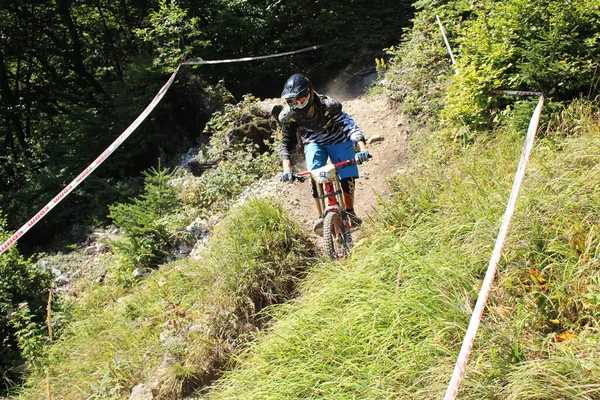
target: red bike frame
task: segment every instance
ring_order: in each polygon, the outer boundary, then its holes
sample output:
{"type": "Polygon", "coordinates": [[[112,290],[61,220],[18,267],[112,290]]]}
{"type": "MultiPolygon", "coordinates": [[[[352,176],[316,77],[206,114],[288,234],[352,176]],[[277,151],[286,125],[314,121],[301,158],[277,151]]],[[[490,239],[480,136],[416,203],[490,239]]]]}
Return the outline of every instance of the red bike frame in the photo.
{"type": "Polygon", "coordinates": [[[350,251],[352,240],[350,233],[351,225],[351,221],[345,210],[345,203],[342,189],[337,169],[355,163],[355,159],[350,159],[333,164],[329,164],[319,168],[294,174],[297,180],[303,180],[308,176],[312,180],[316,189],[319,208],[321,214],[324,222],[324,246],[328,254],[335,259],[345,257],[350,251]],[[330,215],[337,214],[337,216],[330,215]]]}

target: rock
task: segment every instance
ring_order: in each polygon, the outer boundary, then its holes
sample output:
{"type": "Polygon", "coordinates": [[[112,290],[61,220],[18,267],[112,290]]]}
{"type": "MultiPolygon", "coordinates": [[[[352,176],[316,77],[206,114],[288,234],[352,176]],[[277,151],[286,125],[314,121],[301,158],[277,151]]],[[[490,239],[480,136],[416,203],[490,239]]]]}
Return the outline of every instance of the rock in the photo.
{"type": "Polygon", "coordinates": [[[384,137],[378,135],[370,137],[367,141],[367,144],[370,144],[383,141],[385,140],[384,137]]]}
{"type": "Polygon", "coordinates": [[[208,224],[207,220],[203,218],[197,218],[185,228],[186,231],[191,233],[194,237],[199,238],[206,234],[208,224]]]}
{"type": "Polygon", "coordinates": [[[37,262],[37,268],[45,272],[46,272],[51,268],[51,264],[49,261],[41,260],[37,262]]]}
{"type": "Polygon", "coordinates": [[[97,254],[97,253],[101,252],[104,246],[101,244],[97,244],[95,245],[89,246],[84,249],[84,254],[89,255],[97,254]]]}
{"type": "Polygon", "coordinates": [[[136,279],[141,279],[147,276],[148,275],[152,272],[152,269],[148,268],[137,268],[132,272],[132,276],[136,279]]]}
{"type": "Polygon", "coordinates": [[[186,163],[187,168],[192,174],[192,175],[197,177],[201,176],[204,172],[214,167],[217,163],[215,162],[201,162],[197,159],[193,159],[186,163]]]}
{"type": "Polygon", "coordinates": [[[188,164],[192,160],[196,159],[200,151],[200,148],[190,148],[187,153],[181,156],[181,161],[179,165],[177,165],[181,168],[185,168],[188,164]]]}
{"type": "Polygon", "coordinates": [[[280,114],[284,107],[280,104],[278,104],[271,107],[271,115],[276,119],[278,119],[280,114]]]}
{"type": "Polygon", "coordinates": [[[362,84],[366,87],[370,86],[377,81],[378,77],[378,73],[376,72],[374,72],[370,74],[365,76],[363,79],[363,80],[362,84]]]}
{"type": "Polygon", "coordinates": [[[102,273],[102,274],[98,276],[95,280],[96,283],[99,284],[103,283],[105,278],[105,272],[102,273]]]}
{"type": "Polygon", "coordinates": [[[195,325],[191,325],[191,324],[187,326],[186,329],[188,333],[202,333],[204,330],[202,326],[197,324],[195,325]]]}
{"type": "Polygon", "coordinates": [[[260,153],[264,153],[271,150],[264,142],[274,143],[274,134],[278,126],[273,114],[273,108],[280,109],[277,106],[271,105],[262,108],[258,107],[243,112],[239,118],[227,131],[225,135],[227,145],[233,147],[249,145],[253,146],[260,153]]]}
{"type": "Polygon", "coordinates": [[[137,384],[133,389],[129,398],[129,400],[153,400],[154,398],[152,392],[149,387],[148,387],[144,384],[137,384]]]}
{"type": "Polygon", "coordinates": [[[65,286],[71,283],[70,279],[67,277],[63,275],[61,275],[54,279],[57,286],[60,287],[65,286]]]}
{"type": "Polygon", "coordinates": [[[52,274],[56,277],[58,277],[62,275],[62,272],[59,270],[53,267],[51,269],[52,274]]]}
{"type": "Polygon", "coordinates": [[[184,243],[185,244],[182,244],[178,247],[177,252],[182,255],[190,253],[192,251],[193,247],[189,245],[184,243]]]}
{"type": "Polygon", "coordinates": [[[102,237],[102,234],[98,232],[95,232],[87,236],[85,241],[84,244],[89,246],[101,237],[102,237]]]}

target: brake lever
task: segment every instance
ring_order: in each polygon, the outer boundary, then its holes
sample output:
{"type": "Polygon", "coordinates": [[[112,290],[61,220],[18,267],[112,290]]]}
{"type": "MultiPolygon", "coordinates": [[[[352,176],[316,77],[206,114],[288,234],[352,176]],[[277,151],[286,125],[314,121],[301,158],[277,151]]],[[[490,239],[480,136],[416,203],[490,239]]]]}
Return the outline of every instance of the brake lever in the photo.
{"type": "Polygon", "coordinates": [[[306,178],[305,176],[298,174],[293,174],[292,177],[292,181],[305,182],[306,178]]]}

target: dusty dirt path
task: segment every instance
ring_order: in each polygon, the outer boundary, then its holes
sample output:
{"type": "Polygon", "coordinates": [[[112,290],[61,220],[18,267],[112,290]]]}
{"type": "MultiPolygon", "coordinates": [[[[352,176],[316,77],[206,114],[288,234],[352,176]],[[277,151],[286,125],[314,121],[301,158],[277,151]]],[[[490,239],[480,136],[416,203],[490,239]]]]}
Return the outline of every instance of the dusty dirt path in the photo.
{"type": "MultiPolygon", "coordinates": [[[[368,150],[374,158],[359,167],[361,177],[357,182],[355,209],[358,215],[367,221],[374,212],[374,207],[380,197],[385,197],[388,191],[386,178],[392,175],[405,164],[409,142],[409,136],[408,125],[405,119],[395,108],[388,98],[384,96],[379,96],[371,99],[361,97],[343,102],[343,109],[356,121],[368,140],[368,150]]],[[[276,188],[279,198],[283,200],[290,212],[310,230],[316,217],[313,201],[311,197],[308,183],[298,184],[277,183],[276,188]]],[[[294,168],[299,171],[305,168],[301,161],[295,160],[294,168]]],[[[356,240],[360,235],[360,231],[354,235],[356,240]]]]}

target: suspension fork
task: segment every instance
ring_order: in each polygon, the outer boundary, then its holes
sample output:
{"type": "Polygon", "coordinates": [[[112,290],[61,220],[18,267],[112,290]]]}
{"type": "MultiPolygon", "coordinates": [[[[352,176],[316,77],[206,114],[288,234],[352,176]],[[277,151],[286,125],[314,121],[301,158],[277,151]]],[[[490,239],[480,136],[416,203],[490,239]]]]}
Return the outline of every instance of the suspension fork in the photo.
{"type": "Polygon", "coordinates": [[[333,207],[337,206],[341,210],[345,210],[345,203],[342,190],[341,184],[338,178],[337,180],[333,181],[326,182],[322,184],[317,184],[317,192],[320,203],[323,210],[328,207],[333,207]],[[327,199],[327,203],[326,205],[325,199],[327,199]]]}
{"type": "Polygon", "coordinates": [[[324,193],[322,185],[317,183],[313,179],[313,186],[316,190],[317,194],[316,201],[318,205],[319,209],[319,213],[320,213],[322,217],[325,209],[324,193]]]}
{"type": "Polygon", "coordinates": [[[340,216],[344,225],[344,236],[347,243],[351,243],[350,229],[351,227],[350,219],[345,211],[345,201],[341,185],[339,178],[335,180],[316,185],[319,198],[323,213],[326,212],[335,207],[339,210],[340,216]],[[327,198],[328,207],[325,208],[325,198],[327,198]]]}
{"type": "Polygon", "coordinates": [[[340,179],[339,178],[334,181],[334,184],[335,192],[339,194],[336,195],[337,201],[337,203],[340,208],[340,210],[344,210],[346,209],[344,196],[343,195],[343,190],[342,188],[340,179]]]}

